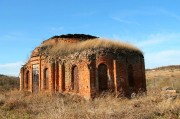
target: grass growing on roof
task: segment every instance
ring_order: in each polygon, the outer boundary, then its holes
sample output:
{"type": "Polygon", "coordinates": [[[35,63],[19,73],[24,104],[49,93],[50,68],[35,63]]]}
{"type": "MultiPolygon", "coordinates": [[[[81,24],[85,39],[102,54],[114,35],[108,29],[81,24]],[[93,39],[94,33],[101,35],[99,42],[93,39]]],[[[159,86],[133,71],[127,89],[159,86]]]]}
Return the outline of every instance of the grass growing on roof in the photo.
{"type": "Polygon", "coordinates": [[[140,50],[136,47],[128,43],[121,42],[117,41],[115,41],[104,39],[89,39],[91,40],[82,41],[77,43],[73,43],[63,42],[55,44],[53,46],[50,44],[43,45],[41,49],[43,50],[39,51],[43,54],[50,55],[52,56],[53,55],[59,56],[67,54],[70,54],[76,52],[80,52],[84,50],[90,49],[105,48],[119,49],[128,51],[129,52],[136,52],[140,54],[142,54],[142,51],[140,50]]]}

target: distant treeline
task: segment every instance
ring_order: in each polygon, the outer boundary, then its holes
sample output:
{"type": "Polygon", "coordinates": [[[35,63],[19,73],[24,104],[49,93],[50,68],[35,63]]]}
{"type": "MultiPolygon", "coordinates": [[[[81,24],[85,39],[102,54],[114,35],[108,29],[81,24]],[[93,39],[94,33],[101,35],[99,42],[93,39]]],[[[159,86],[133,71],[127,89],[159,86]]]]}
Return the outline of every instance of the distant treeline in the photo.
{"type": "Polygon", "coordinates": [[[18,89],[19,87],[19,78],[17,77],[12,76],[8,76],[1,74],[0,75],[0,93],[6,91],[13,89],[16,89],[14,88],[18,89]]]}
{"type": "Polygon", "coordinates": [[[174,69],[180,69],[180,65],[171,65],[167,66],[163,66],[151,69],[146,69],[146,71],[153,70],[161,70],[174,69]]]}

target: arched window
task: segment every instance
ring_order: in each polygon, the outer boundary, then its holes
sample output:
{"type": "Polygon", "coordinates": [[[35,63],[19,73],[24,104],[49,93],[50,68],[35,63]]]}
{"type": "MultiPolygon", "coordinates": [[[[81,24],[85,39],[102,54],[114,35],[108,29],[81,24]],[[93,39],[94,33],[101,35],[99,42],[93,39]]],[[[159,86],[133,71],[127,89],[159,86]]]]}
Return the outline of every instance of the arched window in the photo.
{"type": "Polygon", "coordinates": [[[25,86],[27,86],[24,88],[29,89],[29,85],[30,75],[29,71],[27,71],[26,74],[25,86]]]}
{"type": "Polygon", "coordinates": [[[72,71],[72,77],[71,81],[72,89],[73,90],[77,92],[79,92],[79,80],[78,67],[77,66],[73,66],[72,71]]]}
{"type": "Polygon", "coordinates": [[[134,87],[134,83],[133,74],[133,69],[132,65],[129,65],[128,68],[128,81],[129,87],[134,87]]]}
{"type": "Polygon", "coordinates": [[[49,77],[48,75],[48,71],[47,67],[44,71],[44,88],[47,89],[49,88],[49,79],[48,81],[49,77]]]}
{"type": "Polygon", "coordinates": [[[98,67],[98,76],[99,90],[100,92],[108,90],[108,80],[107,69],[107,65],[103,64],[100,64],[98,67]]]}
{"type": "Polygon", "coordinates": [[[62,80],[61,78],[62,82],[61,83],[62,91],[65,91],[65,66],[66,65],[62,64],[62,80]]]}

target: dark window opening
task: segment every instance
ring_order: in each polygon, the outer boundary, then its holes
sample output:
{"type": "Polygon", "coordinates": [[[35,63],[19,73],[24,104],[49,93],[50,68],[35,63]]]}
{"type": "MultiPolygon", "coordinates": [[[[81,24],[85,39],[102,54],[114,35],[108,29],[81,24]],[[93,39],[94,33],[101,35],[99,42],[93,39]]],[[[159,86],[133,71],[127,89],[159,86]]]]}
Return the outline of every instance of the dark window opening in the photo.
{"type": "Polygon", "coordinates": [[[65,67],[63,63],[62,68],[62,80],[61,78],[62,82],[61,87],[62,87],[62,91],[65,91],[65,67]]]}
{"type": "Polygon", "coordinates": [[[24,88],[29,89],[29,82],[30,78],[29,71],[27,71],[26,76],[25,85],[26,87],[24,88]]]}
{"type": "Polygon", "coordinates": [[[108,80],[107,69],[107,65],[103,64],[100,64],[98,67],[98,76],[99,90],[100,92],[108,90],[108,80]]]}
{"type": "Polygon", "coordinates": [[[129,87],[134,87],[134,83],[133,74],[133,69],[132,65],[129,65],[128,68],[128,81],[129,87]]]}
{"type": "Polygon", "coordinates": [[[72,90],[77,91],[75,92],[79,92],[79,81],[78,68],[79,67],[75,66],[72,68],[72,78],[71,82],[72,86],[72,90]]]}

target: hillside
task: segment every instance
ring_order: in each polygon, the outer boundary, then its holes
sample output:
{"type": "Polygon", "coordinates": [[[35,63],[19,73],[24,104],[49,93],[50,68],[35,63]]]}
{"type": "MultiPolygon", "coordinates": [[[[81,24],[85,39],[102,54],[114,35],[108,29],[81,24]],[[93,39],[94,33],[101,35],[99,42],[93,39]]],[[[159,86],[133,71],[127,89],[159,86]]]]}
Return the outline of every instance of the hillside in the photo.
{"type": "Polygon", "coordinates": [[[147,71],[158,70],[175,70],[180,69],[180,65],[170,65],[168,66],[163,66],[152,69],[147,69],[147,71]]]}
{"type": "Polygon", "coordinates": [[[0,75],[0,119],[15,119],[19,118],[28,119],[80,119],[115,119],[174,119],[180,119],[180,98],[177,93],[177,95],[161,95],[161,88],[165,86],[172,87],[175,89],[179,89],[180,83],[180,68],[165,68],[167,69],[162,69],[154,70],[156,69],[146,71],[147,83],[147,95],[141,95],[133,96],[132,99],[122,98],[114,98],[113,94],[107,93],[102,94],[101,96],[93,100],[88,101],[81,98],[77,96],[58,94],[49,95],[48,93],[31,94],[27,92],[22,92],[18,91],[18,81],[16,77],[12,77],[4,76],[0,75]]]}
{"type": "Polygon", "coordinates": [[[14,89],[18,89],[19,87],[19,78],[17,77],[7,76],[0,74],[0,92],[4,92],[14,89]]]}
{"type": "Polygon", "coordinates": [[[180,65],[173,65],[171,66],[166,66],[155,68],[156,69],[146,70],[146,71],[147,88],[150,90],[153,89],[161,89],[165,87],[170,87],[172,88],[180,91],[180,65]]]}

